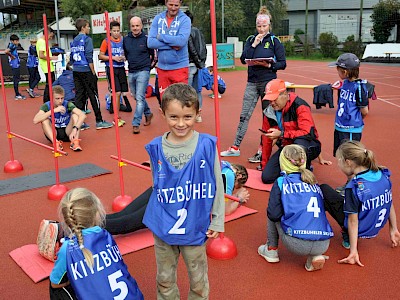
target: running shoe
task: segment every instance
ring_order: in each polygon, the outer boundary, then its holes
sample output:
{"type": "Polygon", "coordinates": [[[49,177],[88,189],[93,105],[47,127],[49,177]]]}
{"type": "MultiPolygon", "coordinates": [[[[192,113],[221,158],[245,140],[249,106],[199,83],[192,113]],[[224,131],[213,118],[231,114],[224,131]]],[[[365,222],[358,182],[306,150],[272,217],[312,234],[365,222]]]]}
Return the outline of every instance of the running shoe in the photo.
{"type": "Polygon", "coordinates": [[[70,150],[71,149],[74,151],[82,151],[82,149],[79,143],[80,140],[81,142],[81,139],[75,139],[71,142],[70,146],[70,150]]]}
{"type": "Polygon", "coordinates": [[[15,100],[26,100],[26,97],[22,95],[17,95],[16,97],[15,95],[15,100]]]}
{"type": "Polygon", "coordinates": [[[81,131],[89,129],[90,127],[87,123],[83,123],[81,126],[81,131]]]}
{"type": "Polygon", "coordinates": [[[259,163],[261,162],[262,154],[263,153],[257,152],[255,155],[249,158],[248,159],[249,162],[252,163],[259,163]]]}
{"type": "Polygon", "coordinates": [[[280,261],[279,259],[278,250],[268,250],[268,246],[266,244],[264,245],[259,246],[258,250],[258,254],[264,258],[267,261],[271,263],[276,263],[280,261]]]}
{"type": "Polygon", "coordinates": [[[322,255],[318,255],[316,256],[308,256],[305,266],[305,269],[310,272],[320,270],[322,269],[324,265],[326,260],[329,257],[322,255]]]}
{"type": "Polygon", "coordinates": [[[219,154],[224,157],[228,157],[230,156],[235,157],[240,156],[240,149],[238,147],[232,146],[228,149],[229,150],[223,151],[219,154]]]}
{"type": "Polygon", "coordinates": [[[29,88],[27,89],[26,90],[31,98],[35,98],[35,95],[32,89],[29,88]]]}
{"type": "Polygon", "coordinates": [[[113,124],[109,122],[102,120],[104,121],[98,122],[96,122],[96,128],[97,130],[110,128],[113,127],[113,124]]]}

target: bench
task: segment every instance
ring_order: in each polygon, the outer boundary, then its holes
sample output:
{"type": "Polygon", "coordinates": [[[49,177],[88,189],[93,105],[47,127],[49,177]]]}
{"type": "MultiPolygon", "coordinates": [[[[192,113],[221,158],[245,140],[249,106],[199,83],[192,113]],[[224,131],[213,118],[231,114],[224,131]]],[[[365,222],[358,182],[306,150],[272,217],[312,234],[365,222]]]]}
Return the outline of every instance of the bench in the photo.
{"type": "Polygon", "coordinates": [[[391,59],[391,55],[394,54],[399,54],[400,56],[400,52],[385,52],[383,53],[387,56],[385,57],[388,58],[388,62],[390,63],[391,59]]]}

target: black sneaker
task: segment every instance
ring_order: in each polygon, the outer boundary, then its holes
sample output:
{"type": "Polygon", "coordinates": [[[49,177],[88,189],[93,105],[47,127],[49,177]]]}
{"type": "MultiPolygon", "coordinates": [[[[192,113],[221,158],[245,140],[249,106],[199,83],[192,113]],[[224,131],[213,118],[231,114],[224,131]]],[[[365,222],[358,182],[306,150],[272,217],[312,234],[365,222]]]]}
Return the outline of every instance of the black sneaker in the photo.
{"type": "Polygon", "coordinates": [[[255,155],[249,158],[248,159],[249,162],[252,163],[259,163],[261,162],[262,154],[258,152],[255,155]]]}

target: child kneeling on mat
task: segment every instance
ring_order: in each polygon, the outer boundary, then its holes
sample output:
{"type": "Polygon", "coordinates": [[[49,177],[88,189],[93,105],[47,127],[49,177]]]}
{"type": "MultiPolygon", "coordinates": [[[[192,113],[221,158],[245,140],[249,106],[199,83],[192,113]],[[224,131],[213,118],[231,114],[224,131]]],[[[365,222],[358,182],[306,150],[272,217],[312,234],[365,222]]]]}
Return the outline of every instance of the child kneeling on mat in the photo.
{"type": "MultiPolygon", "coordinates": [[[[86,115],[72,103],[74,102],[64,100],[65,91],[61,86],[53,86],[54,122],[55,120],[56,138],[56,143],[57,151],[63,151],[63,141],[71,141],[70,148],[74,151],[82,151],[79,141],[80,128],[86,117],[86,115]]],[[[41,106],[39,112],[34,116],[33,123],[36,124],[41,123],[46,138],[51,142],[53,142],[53,137],[50,100],[41,106]]]]}
{"type": "Polygon", "coordinates": [[[267,239],[267,243],[258,247],[258,253],[270,263],[279,263],[278,248],[279,237],[288,250],[296,254],[308,257],[305,266],[306,271],[315,271],[323,268],[325,261],[327,257],[323,255],[329,247],[330,239],[333,235],[332,229],[326,217],[322,192],[312,172],[306,169],[306,154],[302,146],[294,144],[284,147],[279,158],[280,166],[283,173],[274,183],[270,195],[267,212],[268,218],[267,239]]]}
{"type": "Polygon", "coordinates": [[[130,299],[139,300],[144,298],[138,286],[136,280],[130,275],[117,246],[112,236],[106,230],[101,228],[105,218],[105,212],[101,202],[95,194],[84,188],[76,188],[66,193],[59,204],[59,213],[65,233],[67,236],[58,253],[58,257],[50,276],[50,299],[130,299]]]}

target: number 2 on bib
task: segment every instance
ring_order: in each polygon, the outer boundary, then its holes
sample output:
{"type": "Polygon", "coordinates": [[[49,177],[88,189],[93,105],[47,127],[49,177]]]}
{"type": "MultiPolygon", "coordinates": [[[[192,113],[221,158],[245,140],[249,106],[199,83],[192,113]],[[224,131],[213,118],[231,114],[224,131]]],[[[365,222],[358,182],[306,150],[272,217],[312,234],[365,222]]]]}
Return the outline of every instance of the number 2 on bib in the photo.
{"type": "Polygon", "coordinates": [[[183,223],[187,217],[187,210],[183,208],[184,209],[181,209],[177,210],[177,215],[179,218],[174,225],[168,232],[170,234],[185,234],[185,228],[180,228],[180,227],[183,223]]]}

